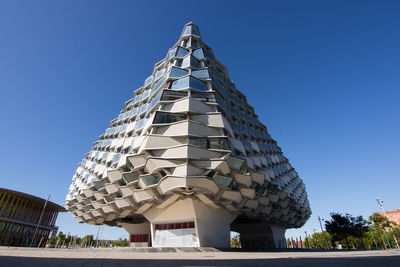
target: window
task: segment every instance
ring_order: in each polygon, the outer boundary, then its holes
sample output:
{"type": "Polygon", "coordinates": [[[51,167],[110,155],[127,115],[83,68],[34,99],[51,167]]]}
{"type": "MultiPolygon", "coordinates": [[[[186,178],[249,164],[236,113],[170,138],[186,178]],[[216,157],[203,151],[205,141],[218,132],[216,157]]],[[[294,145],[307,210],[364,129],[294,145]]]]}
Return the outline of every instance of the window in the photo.
{"type": "Polygon", "coordinates": [[[146,121],[146,119],[143,119],[139,120],[135,127],[135,130],[139,130],[139,129],[143,128],[144,125],[146,121]]]}
{"type": "Polygon", "coordinates": [[[259,185],[258,184],[255,188],[255,192],[258,194],[263,195],[266,189],[267,188],[259,185]]]}
{"type": "Polygon", "coordinates": [[[148,104],[145,104],[141,106],[139,110],[139,114],[140,114],[146,111],[148,106],[148,104]]]}
{"type": "Polygon", "coordinates": [[[164,74],[165,70],[166,69],[161,69],[163,70],[160,70],[156,72],[154,80],[156,80],[164,74]]]}
{"type": "Polygon", "coordinates": [[[235,184],[234,178],[229,177],[220,175],[215,175],[213,178],[214,182],[218,185],[226,188],[233,189],[236,187],[235,184]]]}
{"type": "Polygon", "coordinates": [[[199,138],[191,137],[189,140],[189,144],[191,144],[197,146],[201,148],[208,149],[212,149],[229,150],[228,140],[225,138],[199,138]]]}
{"type": "Polygon", "coordinates": [[[163,92],[159,92],[154,98],[151,102],[148,109],[150,111],[160,100],[162,93],[163,92]]]}
{"type": "Polygon", "coordinates": [[[146,175],[141,177],[142,181],[144,182],[146,186],[148,186],[156,184],[160,181],[161,177],[159,174],[154,174],[152,175],[146,175]]]}
{"type": "Polygon", "coordinates": [[[199,30],[198,30],[197,26],[193,25],[190,25],[186,26],[184,30],[182,35],[184,36],[187,35],[193,35],[200,36],[199,30]]]}
{"type": "Polygon", "coordinates": [[[226,160],[228,164],[231,168],[239,171],[246,175],[247,171],[247,165],[245,160],[233,157],[229,156],[231,157],[227,157],[226,160]]]}
{"type": "Polygon", "coordinates": [[[136,103],[141,99],[141,95],[136,95],[133,102],[136,103]]]}
{"type": "Polygon", "coordinates": [[[161,224],[156,224],[155,226],[155,230],[167,230],[172,229],[170,230],[176,229],[180,229],[195,228],[195,223],[193,222],[177,222],[179,223],[161,224]]]}
{"type": "Polygon", "coordinates": [[[112,163],[118,162],[120,160],[121,154],[115,154],[113,157],[112,163]]]}
{"type": "Polygon", "coordinates": [[[193,76],[200,79],[209,79],[209,74],[207,69],[203,69],[199,70],[193,70],[192,73],[193,76]]]}
{"type": "Polygon", "coordinates": [[[276,193],[278,190],[278,186],[274,184],[268,184],[267,189],[268,191],[272,193],[276,193]]]}
{"type": "Polygon", "coordinates": [[[210,102],[215,103],[216,101],[214,93],[210,92],[192,92],[191,95],[191,97],[199,101],[206,102],[210,102]]]}
{"type": "Polygon", "coordinates": [[[152,93],[153,94],[163,85],[166,79],[166,77],[164,77],[158,81],[157,84],[155,84],[153,88],[152,93]]]}
{"type": "Polygon", "coordinates": [[[194,57],[190,55],[189,55],[183,59],[181,67],[184,68],[188,67],[201,68],[201,65],[199,61],[194,57]]]}
{"type": "Polygon", "coordinates": [[[189,77],[187,77],[173,81],[171,85],[171,89],[181,89],[188,88],[189,86],[189,77]]]}
{"type": "Polygon", "coordinates": [[[207,89],[206,84],[200,80],[191,76],[187,76],[189,77],[184,77],[184,78],[173,81],[171,85],[171,89],[176,90],[181,89],[192,88],[201,91],[206,91],[207,89]]]}
{"type": "Polygon", "coordinates": [[[145,81],[144,86],[145,86],[149,84],[153,81],[153,76],[148,77],[145,81]]]}
{"type": "Polygon", "coordinates": [[[186,114],[177,114],[173,113],[163,112],[158,111],[154,119],[153,124],[159,124],[172,123],[184,120],[188,119],[186,114]]]}
{"type": "MultiPolygon", "coordinates": [[[[164,90],[161,100],[164,101],[174,101],[178,99],[183,98],[188,96],[187,92],[174,91],[164,90]]],[[[193,96],[193,93],[192,94],[193,96]]]]}
{"type": "Polygon", "coordinates": [[[148,242],[149,238],[148,239],[148,234],[131,234],[130,237],[130,242],[148,242]]]}
{"type": "Polygon", "coordinates": [[[170,73],[170,77],[177,78],[183,77],[184,76],[188,74],[188,71],[186,70],[174,67],[173,67],[170,73]]]}
{"type": "Polygon", "coordinates": [[[182,58],[186,56],[189,52],[189,51],[181,47],[178,47],[176,55],[176,57],[182,58]]]}
{"type": "Polygon", "coordinates": [[[190,77],[190,87],[194,89],[196,89],[202,91],[206,91],[207,89],[206,84],[200,80],[193,77],[190,77]]]}
{"type": "Polygon", "coordinates": [[[193,52],[193,56],[194,56],[198,59],[204,59],[204,54],[202,49],[201,48],[194,51],[193,52]]]}

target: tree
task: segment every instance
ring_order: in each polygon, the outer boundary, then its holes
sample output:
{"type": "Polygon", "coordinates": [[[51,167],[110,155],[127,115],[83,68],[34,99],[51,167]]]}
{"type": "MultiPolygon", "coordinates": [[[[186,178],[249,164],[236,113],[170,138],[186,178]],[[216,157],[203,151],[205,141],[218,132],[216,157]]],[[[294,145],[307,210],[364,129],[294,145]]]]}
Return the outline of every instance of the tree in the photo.
{"type": "Polygon", "coordinates": [[[231,247],[234,248],[241,248],[241,245],[239,235],[236,235],[232,237],[231,240],[231,247]]]}
{"type": "Polygon", "coordinates": [[[351,250],[350,249],[350,242],[354,246],[354,240],[350,241],[351,237],[355,237],[362,241],[362,238],[368,230],[366,223],[362,216],[354,217],[347,213],[343,215],[339,213],[331,213],[331,220],[325,222],[326,231],[331,234],[333,241],[345,241],[347,249],[351,250]]]}
{"type": "Polygon", "coordinates": [[[128,247],[130,244],[128,240],[126,239],[119,238],[118,240],[113,242],[113,246],[126,247],[128,247]]]}
{"type": "MultiPolygon", "coordinates": [[[[317,232],[313,234],[312,234],[308,241],[309,245],[315,248],[325,249],[324,237],[322,233],[321,232],[317,232]]],[[[335,246],[334,242],[332,242],[332,237],[329,233],[325,233],[325,237],[328,244],[328,248],[329,248],[329,244],[331,244],[333,248],[335,246]]]]}
{"type": "MultiPolygon", "coordinates": [[[[382,233],[385,229],[390,227],[392,222],[388,220],[388,218],[378,213],[373,213],[369,218],[369,223],[372,224],[372,228],[375,228],[377,231],[382,241],[384,248],[387,249],[387,245],[384,238],[383,237],[382,233]]],[[[385,232],[384,235],[386,235],[385,232]]]]}
{"type": "Polygon", "coordinates": [[[351,216],[353,226],[351,231],[351,235],[359,239],[361,247],[364,249],[365,249],[365,244],[363,240],[363,236],[364,238],[367,232],[368,234],[369,229],[367,223],[367,221],[361,216],[359,216],[354,218],[352,217],[351,216]]]}
{"type": "Polygon", "coordinates": [[[351,223],[350,216],[349,214],[344,215],[344,216],[339,213],[330,213],[330,215],[332,219],[330,221],[326,221],[325,224],[326,231],[331,234],[334,241],[338,241],[345,240],[347,248],[350,249],[348,238],[351,234],[352,227],[351,223]]]}

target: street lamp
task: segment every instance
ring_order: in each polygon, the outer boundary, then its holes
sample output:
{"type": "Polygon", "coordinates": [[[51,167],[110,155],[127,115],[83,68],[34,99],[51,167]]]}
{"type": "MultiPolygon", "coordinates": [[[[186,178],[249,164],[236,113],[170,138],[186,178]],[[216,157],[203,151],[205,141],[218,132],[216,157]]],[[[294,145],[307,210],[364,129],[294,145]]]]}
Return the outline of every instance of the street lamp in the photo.
{"type": "Polygon", "coordinates": [[[327,241],[325,235],[325,233],[322,226],[321,219],[318,215],[318,218],[320,225],[323,236],[325,247],[325,249],[328,249],[327,241]]]}
{"type": "MultiPolygon", "coordinates": [[[[378,195],[378,198],[376,199],[378,203],[378,204],[381,208],[384,214],[388,219],[386,211],[383,206],[383,201],[378,195]]],[[[392,232],[392,234],[396,243],[397,248],[400,248],[396,237],[394,233],[393,234],[393,229],[389,223],[389,226],[392,232]]]]}
{"type": "Polygon", "coordinates": [[[46,200],[41,213],[40,217],[36,226],[36,228],[31,242],[30,247],[32,247],[35,239],[36,234],[42,219],[46,207],[51,195],[49,194],[47,199],[46,200]]]}

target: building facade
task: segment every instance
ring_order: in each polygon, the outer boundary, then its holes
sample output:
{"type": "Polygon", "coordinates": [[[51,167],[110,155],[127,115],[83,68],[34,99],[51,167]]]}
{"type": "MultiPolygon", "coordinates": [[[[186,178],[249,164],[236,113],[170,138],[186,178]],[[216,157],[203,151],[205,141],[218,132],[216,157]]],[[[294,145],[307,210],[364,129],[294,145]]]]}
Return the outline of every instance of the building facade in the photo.
{"type": "Polygon", "coordinates": [[[179,40],[168,52],[165,58],[156,64],[152,74],[145,81],[142,87],[133,92],[133,97],[126,102],[122,110],[96,142],[80,163],[74,175],[66,199],[66,207],[78,222],[124,227],[131,235],[130,239],[133,246],[176,247],[197,247],[201,246],[226,247],[230,245],[230,231],[239,232],[243,248],[272,248],[285,246],[284,229],[301,227],[309,217],[311,212],[304,184],[275,141],[269,134],[265,125],[260,122],[251,105],[247,103],[246,96],[236,88],[223,64],[216,59],[210,47],[202,41],[198,27],[190,22],[184,28],[179,40]]]}
{"type": "Polygon", "coordinates": [[[9,246],[45,246],[50,233],[54,229],[58,213],[67,211],[62,207],[52,202],[48,201],[44,213],[43,210],[46,200],[24,193],[2,188],[0,188],[0,245],[9,246]]]}
{"type": "Polygon", "coordinates": [[[378,213],[386,217],[391,221],[397,223],[395,224],[400,225],[400,211],[399,209],[395,209],[391,211],[385,211],[385,213],[382,212],[378,213]]]}

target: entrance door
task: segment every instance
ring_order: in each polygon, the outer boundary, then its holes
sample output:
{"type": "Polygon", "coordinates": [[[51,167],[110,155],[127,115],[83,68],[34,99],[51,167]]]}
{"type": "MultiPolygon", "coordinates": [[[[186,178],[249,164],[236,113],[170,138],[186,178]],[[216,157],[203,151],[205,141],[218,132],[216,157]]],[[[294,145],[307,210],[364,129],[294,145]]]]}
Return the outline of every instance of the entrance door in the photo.
{"type": "Polygon", "coordinates": [[[194,222],[184,222],[182,223],[160,224],[156,224],[155,231],[155,238],[154,247],[197,247],[196,239],[196,235],[194,222]]]}

